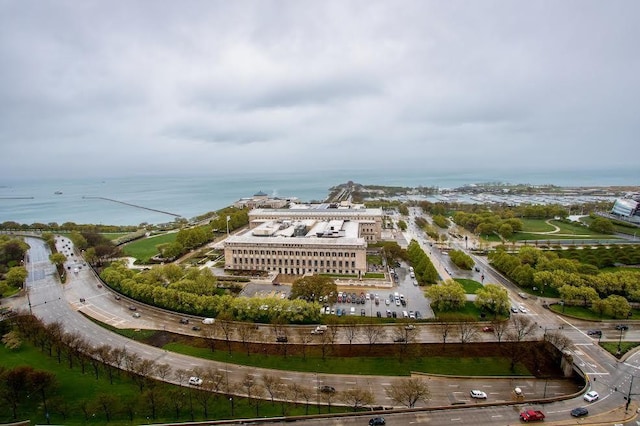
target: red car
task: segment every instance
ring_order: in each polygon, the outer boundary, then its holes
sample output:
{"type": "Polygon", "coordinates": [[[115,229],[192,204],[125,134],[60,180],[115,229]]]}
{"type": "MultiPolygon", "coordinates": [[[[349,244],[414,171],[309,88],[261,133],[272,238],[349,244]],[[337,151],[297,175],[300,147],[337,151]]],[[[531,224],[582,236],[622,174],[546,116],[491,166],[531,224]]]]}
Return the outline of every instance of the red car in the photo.
{"type": "Polygon", "coordinates": [[[493,332],[494,330],[494,328],[489,326],[484,326],[486,327],[483,327],[482,331],[485,332],[493,332]]]}

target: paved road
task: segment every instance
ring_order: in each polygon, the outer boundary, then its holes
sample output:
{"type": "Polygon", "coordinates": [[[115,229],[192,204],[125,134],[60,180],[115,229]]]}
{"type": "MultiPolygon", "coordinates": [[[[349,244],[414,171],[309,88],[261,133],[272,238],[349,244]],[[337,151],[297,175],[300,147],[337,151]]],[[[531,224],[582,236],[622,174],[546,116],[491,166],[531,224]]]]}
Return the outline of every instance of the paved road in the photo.
{"type": "MultiPolygon", "coordinates": [[[[55,269],[48,261],[48,249],[40,239],[28,238],[27,242],[30,246],[27,265],[29,276],[27,282],[29,298],[17,304],[22,308],[31,310],[46,322],[59,321],[66,330],[80,332],[89,343],[95,346],[106,343],[114,347],[124,347],[129,351],[138,353],[141,357],[168,364],[175,370],[180,369],[192,370],[197,367],[210,367],[226,372],[229,382],[238,382],[247,374],[260,375],[265,372],[278,375],[285,381],[333,385],[338,391],[364,385],[373,391],[378,405],[392,406],[383,390],[394,378],[375,376],[353,376],[288,372],[284,373],[213,362],[171,353],[133,341],[109,332],[87,320],[79,311],[85,311],[108,323],[123,326],[134,324],[151,328],[179,330],[178,316],[139,308],[143,315],[135,320],[128,308],[129,302],[115,299],[113,294],[98,285],[99,281],[88,268],[81,268],[77,274],[71,272],[65,285],[60,285],[55,274],[55,269]]],[[[605,413],[613,421],[611,410],[625,404],[624,395],[640,393],[637,379],[631,387],[632,374],[640,367],[640,355],[632,355],[623,363],[617,363],[578,328],[567,324],[563,331],[574,340],[577,349],[572,352],[576,361],[592,378],[591,386],[603,396],[599,401],[590,405],[591,413],[605,413]]],[[[476,404],[467,397],[469,389],[479,388],[487,392],[491,401],[510,401],[513,387],[520,386],[528,397],[538,398],[551,393],[566,393],[576,390],[564,388],[568,382],[527,379],[502,380],[429,378],[433,398],[428,406],[448,406],[456,400],[466,405],[476,404]]],[[[404,421],[435,424],[468,423],[483,425],[508,423],[517,418],[517,412],[522,405],[504,407],[494,406],[473,409],[405,414],[395,424],[410,424],[404,421]]],[[[543,407],[549,420],[558,421],[567,419],[569,410],[584,403],[579,397],[572,400],[549,404],[543,407]]],[[[362,424],[363,418],[357,419],[323,420],[323,424],[362,424]]],[[[532,314],[551,322],[550,312],[538,306],[532,306],[532,314]]],[[[58,242],[61,251],[71,242],[61,237],[58,242]]],[[[420,337],[430,339],[429,331],[421,331],[420,337]]],[[[554,318],[553,323],[566,322],[554,318]]]]}

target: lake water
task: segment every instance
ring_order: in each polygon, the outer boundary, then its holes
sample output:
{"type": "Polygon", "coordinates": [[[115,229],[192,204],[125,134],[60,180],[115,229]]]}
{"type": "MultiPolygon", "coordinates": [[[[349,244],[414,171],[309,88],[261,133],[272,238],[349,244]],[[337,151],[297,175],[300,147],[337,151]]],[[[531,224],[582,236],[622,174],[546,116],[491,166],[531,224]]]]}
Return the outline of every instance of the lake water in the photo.
{"type": "Polygon", "coordinates": [[[323,200],[328,196],[330,187],[352,180],[357,183],[393,186],[452,188],[474,183],[497,182],[540,184],[552,184],[564,186],[640,185],[637,170],[524,172],[519,170],[496,172],[492,171],[436,172],[426,170],[350,170],[302,173],[244,173],[235,175],[183,176],[140,176],[80,179],[7,180],[0,182],[0,222],[13,221],[20,223],[54,223],[62,224],[66,222],[123,225],[136,225],[142,223],[162,223],[172,221],[176,215],[189,218],[230,205],[238,199],[251,196],[259,191],[278,197],[296,197],[303,201],[323,200]],[[167,213],[155,212],[111,201],[90,197],[102,197],[162,211],[167,213]]]}

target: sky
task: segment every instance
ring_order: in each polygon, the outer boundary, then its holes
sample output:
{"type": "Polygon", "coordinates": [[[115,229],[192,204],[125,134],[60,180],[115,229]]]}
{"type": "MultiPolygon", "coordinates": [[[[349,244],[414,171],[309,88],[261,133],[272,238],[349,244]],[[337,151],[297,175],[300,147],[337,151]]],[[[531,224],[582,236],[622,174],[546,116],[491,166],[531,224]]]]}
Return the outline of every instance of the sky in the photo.
{"type": "Polygon", "coordinates": [[[254,172],[406,168],[444,170],[455,168],[567,169],[588,170],[637,167],[639,155],[640,5],[639,1],[436,1],[424,0],[374,1],[268,1],[183,1],[1,0],[0,9],[0,178],[114,176],[193,173],[210,174],[247,170],[254,172]]]}

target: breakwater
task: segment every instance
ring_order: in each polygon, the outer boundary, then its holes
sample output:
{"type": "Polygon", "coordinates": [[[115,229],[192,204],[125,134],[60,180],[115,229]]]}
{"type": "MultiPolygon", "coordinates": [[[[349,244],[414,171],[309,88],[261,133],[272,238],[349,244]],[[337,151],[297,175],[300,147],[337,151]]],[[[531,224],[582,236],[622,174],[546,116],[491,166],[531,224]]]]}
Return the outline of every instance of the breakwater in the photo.
{"type": "Polygon", "coordinates": [[[83,196],[82,199],[98,199],[121,204],[140,209],[156,212],[176,217],[177,218],[181,217],[181,215],[157,209],[155,209],[139,205],[134,204],[113,199],[104,197],[92,196],[83,196]]]}

